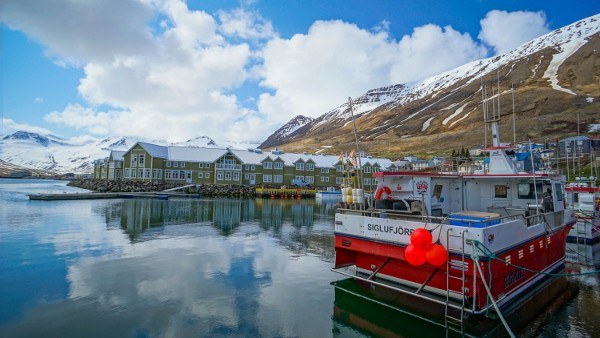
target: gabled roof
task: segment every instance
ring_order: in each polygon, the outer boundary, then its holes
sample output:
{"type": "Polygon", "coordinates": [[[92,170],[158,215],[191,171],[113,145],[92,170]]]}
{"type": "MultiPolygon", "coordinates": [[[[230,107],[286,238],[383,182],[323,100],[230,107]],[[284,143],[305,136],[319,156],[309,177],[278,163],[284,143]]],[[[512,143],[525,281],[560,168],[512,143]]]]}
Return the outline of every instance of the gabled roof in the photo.
{"type": "Polygon", "coordinates": [[[575,141],[584,140],[588,140],[589,138],[585,136],[574,136],[567,138],[559,141],[562,142],[566,142],[575,141]]]}
{"type": "Polygon", "coordinates": [[[170,146],[168,149],[168,160],[177,161],[205,162],[214,162],[223,155],[227,154],[228,150],[227,149],[213,148],[195,147],[191,147],[170,146]]]}
{"type": "Polygon", "coordinates": [[[127,151],[111,150],[109,158],[112,158],[113,161],[124,161],[124,156],[126,152],[127,151]]]}
{"type": "Polygon", "coordinates": [[[168,147],[144,142],[137,142],[134,146],[127,151],[128,153],[135,145],[139,145],[151,155],[152,157],[168,159],[168,147]]]}

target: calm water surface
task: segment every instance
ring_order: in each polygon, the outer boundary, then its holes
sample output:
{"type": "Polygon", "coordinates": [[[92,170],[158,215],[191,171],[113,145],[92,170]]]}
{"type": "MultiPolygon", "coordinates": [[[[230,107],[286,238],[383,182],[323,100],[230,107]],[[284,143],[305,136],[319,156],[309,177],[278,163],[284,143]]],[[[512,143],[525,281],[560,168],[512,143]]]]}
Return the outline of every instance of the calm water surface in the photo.
{"type": "MultiPolygon", "coordinates": [[[[330,283],[344,278],[330,271],[334,257],[333,242],[333,204],[317,204],[313,201],[198,199],[171,199],[167,201],[139,199],[61,201],[29,201],[25,194],[73,192],[82,190],[66,187],[66,182],[43,180],[0,180],[0,337],[42,336],[47,337],[116,337],[259,336],[272,337],[441,336],[445,331],[380,306],[371,305],[336,290],[330,283]]],[[[579,289],[578,295],[553,311],[550,318],[541,318],[525,329],[528,335],[548,337],[561,336],[600,337],[600,306],[599,281],[597,275],[570,279],[579,289]]],[[[599,263],[592,260],[572,269],[594,269],[599,263]]]]}

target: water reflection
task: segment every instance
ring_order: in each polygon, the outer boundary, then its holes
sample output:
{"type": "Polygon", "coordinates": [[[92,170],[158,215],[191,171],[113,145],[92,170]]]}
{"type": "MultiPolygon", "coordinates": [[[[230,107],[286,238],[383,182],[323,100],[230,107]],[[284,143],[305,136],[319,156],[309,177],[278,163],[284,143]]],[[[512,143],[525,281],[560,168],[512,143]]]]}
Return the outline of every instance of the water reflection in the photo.
{"type": "Polygon", "coordinates": [[[4,289],[0,301],[0,336],[78,336],[95,337],[118,336],[295,336],[315,337],[331,334],[330,307],[332,295],[329,283],[338,277],[328,270],[333,256],[331,207],[311,204],[311,201],[215,200],[110,200],[33,203],[24,199],[14,206],[22,209],[21,215],[34,206],[43,214],[52,209],[52,217],[27,218],[29,232],[10,226],[22,221],[4,213],[8,226],[0,224],[0,229],[5,236],[0,237],[0,278],[4,289]],[[28,258],[19,253],[36,251],[34,257],[28,258]],[[48,268],[59,266],[48,276],[48,268]]]}

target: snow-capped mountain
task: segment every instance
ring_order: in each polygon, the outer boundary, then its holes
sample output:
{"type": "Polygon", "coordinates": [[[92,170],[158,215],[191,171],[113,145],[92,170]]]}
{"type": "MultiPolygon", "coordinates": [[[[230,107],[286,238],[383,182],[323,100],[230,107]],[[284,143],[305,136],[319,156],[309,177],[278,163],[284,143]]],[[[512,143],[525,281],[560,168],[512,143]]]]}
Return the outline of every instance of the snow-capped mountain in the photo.
{"type": "Polygon", "coordinates": [[[276,145],[298,130],[302,127],[313,121],[313,118],[301,115],[297,115],[292,119],[276,131],[266,140],[261,144],[260,144],[259,148],[268,147],[276,145]]]}
{"type": "MultiPolygon", "coordinates": [[[[582,112],[589,112],[586,116],[592,122],[600,119],[597,103],[600,95],[600,84],[597,79],[600,75],[600,13],[564,27],[532,40],[505,54],[472,62],[413,84],[398,84],[371,90],[352,101],[353,110],[359,131],[359,137],[368,149],[391,149],[402,144],[417,148],[452,146],[445,141],[460,142],[468,146],[471,141],[469,131],[483,130],[481,106],[482,96],[497,98],[499,86],[503,114],[512,113],[511,100],[511,85],[515,87],[515,113],[521,123],[520,130],[521,137],[559,137],[561,133],[568,133],[568,128],[557,128],[558,125],[571,126],[573,114],[564,114],[578,109],[582,112]],[[537,124],[538,128],[531,129],[530,119],[537,124]],[[455,135],[460,130],[464,135],[461,140],[455,135]],[[482,89],[482,84],[486,86],[485,93],[482,89]]],[[[315,119],[286,137],[278,137],[276,142],[267,143],[269,147],[284,145],[291,150],[313,144],[317,149],[325,139],[331,144],[346,144],[353,137],[350,111],[346,102],[315,119]]],[[[483,135],[477,139],[477,144],[483,143],[483,135]]]]}
{"type": "MultiPolygon", "coordinates": [[[[12,164],[27,168],[43,170],[58,173],[72,172],[77,173],[88,173],[93,171],[93,160],[101,159],[109,156],[111,150],[127,150],[140,141],[163,145],[169,145],[166,141],[152,140],[134,137],[109,137],[99,140],[93,140],[82,143],[71,143],[67,140],[51,135],[43,135],[22,131],[18,131],[4,137],[0,141],[0,159],[12,164]]],[[[185,146],[216,146],[215,142],[208,137],[204,136],[172,145],[185,146]]]]}

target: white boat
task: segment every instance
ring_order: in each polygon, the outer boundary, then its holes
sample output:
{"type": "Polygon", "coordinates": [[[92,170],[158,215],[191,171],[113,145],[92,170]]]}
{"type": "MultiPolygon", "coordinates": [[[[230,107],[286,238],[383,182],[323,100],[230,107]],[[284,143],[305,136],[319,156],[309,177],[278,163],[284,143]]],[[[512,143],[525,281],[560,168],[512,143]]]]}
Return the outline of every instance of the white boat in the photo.
{"type": "Polygon", "coordinates": [[[341,200],[342,198],[342,191],[340,190],[336,190],[336,188],[332,187],[328,187],[326,191],[317,191],[315,197],[316,199],[337,200],[341,200]]]}
{"type": "Polygon", "coordinates": [[[576,212],[577,223],[569,232],[567,242],[592,244],[600,241],[600,187],[595,187],[585,182],[579,182],[577,183],[571,183],[565,188],[566,194],[566,202],[567,206],[572,207],[576,212]]]}

